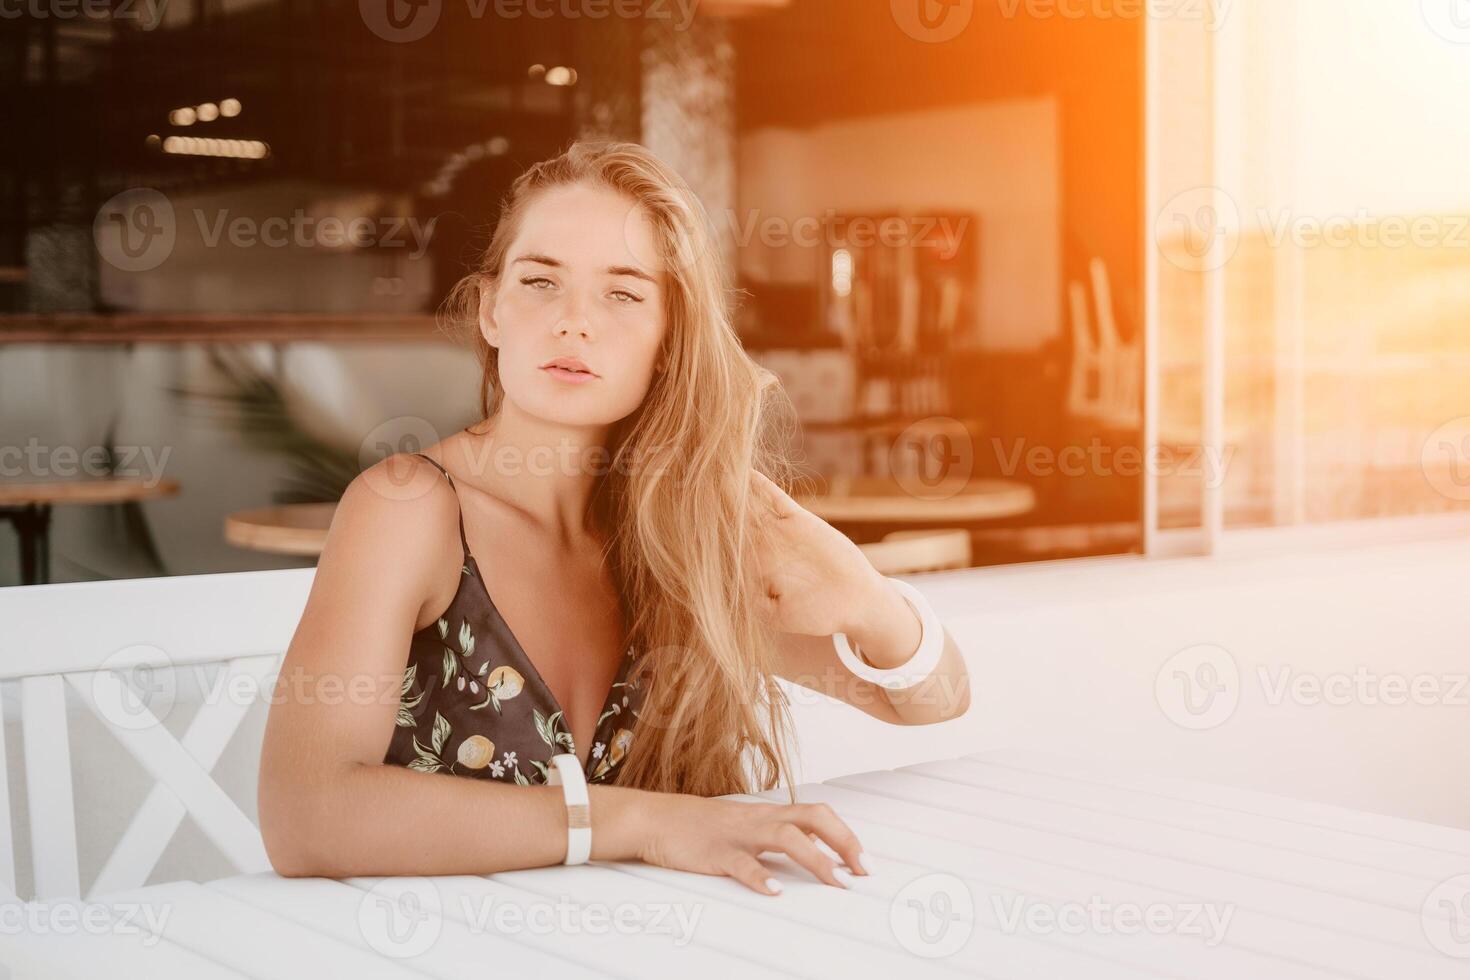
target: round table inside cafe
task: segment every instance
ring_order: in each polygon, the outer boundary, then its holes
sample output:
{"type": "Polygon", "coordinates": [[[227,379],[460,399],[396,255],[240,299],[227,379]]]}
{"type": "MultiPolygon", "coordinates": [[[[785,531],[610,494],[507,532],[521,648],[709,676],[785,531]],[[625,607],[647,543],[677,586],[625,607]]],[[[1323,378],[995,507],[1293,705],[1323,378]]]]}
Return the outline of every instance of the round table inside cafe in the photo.
{"type": "MultiPolygon", "coordinates": [[[[959,487],[934,488],[885,478],[863,477],[833,477],[824,493],[796,496],[801,505],[832,524],[868,524],[930,526],[948,526],[1024,514],[1035,507],[1035,494],[1029,486],[1015,481],[994,479],[973,480],[959,487]]],[[[281,505],[230,513],[224,521],[224,537],[233,545],[258,551],[299,556],[315,556],[321,554],[336,505],[334,502],[281,505]]]]}
{"type": "Polygon", "coordinates": [[[25,585],[46,584],[50,579],[50,526],[53,507],[61,505],[98,505],[130,502],[175,495],[179,489],[178,481],[171,479],[149,479],[126,477],[92,477],[69,480],[21,480],[0,482],[0,520],[7,520],[15,527],[19,541],[21,583],[25,585]]]}

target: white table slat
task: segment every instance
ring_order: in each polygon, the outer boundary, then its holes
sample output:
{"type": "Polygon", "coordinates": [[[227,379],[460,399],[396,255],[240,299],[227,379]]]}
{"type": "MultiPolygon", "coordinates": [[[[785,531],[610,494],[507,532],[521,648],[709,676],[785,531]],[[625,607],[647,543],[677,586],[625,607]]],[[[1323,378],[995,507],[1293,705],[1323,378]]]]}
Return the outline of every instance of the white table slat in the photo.
{"type": "Polygon", "coordinates": [[[1103,760],[1087,760],[1057,756],[1030,750],[1008,748],[972,754],[965,756],[994,765],[1088,781],[1147,796],[1206,804],[1229,811],[1255,814],[1384,841],[1390,841],[1470,857],[1470,831],[1267,793],[1178,777],[1167,777],[1137,772],[1103,760]]]}
{"type": "MultiPolygon", "coordinates": [[[[623,932],[610,928],[600,931],[565,932],[558,929],[541,930],[524,925],[513,934],[513,939],[607,975],[635,978],[674,978],[695,975],[770,978],[790,978],[790,973],[763,968],[751,961],[705,946],[674,947],[667,937],[646,932],[623,932]]],[[[477,935],[493,928],[494,908],[504,905],[516,907],[525,924],[560,900],[573,907],[589,904],[579,889],[569,888],[553,900],[500,880],[498,875],[488,877],[468,876],[445,876],[432,879],[444,916],[475,927],[477,935]]],[[[365,890],[376,886],[393,895],[408,886],[399,878],[350,878],[347,883],[365,890]]]]}
{"type": "Polygon", "coordinates": [[[1426,894],[1436,883],[1416,876],[1350,865],[1270,845],[1248,843],[1134,818],[1104,814],[1067,804],[1024,798],[902,771],[860,773],[833,780],[833,784],[979,816],[989,816],[1040,829],[1052,830],[1088,841],[1121,845],[1146,853],[1175,857],[1200,865],[1241,871],[1257,877],[1301,885],[1312,889],[1378,903],[1417,913],[1426,894]]]}
{"type": "MultiPolygon", "coordinates": [[[[1419,980],[1464,980],[1465,968],[1438,954],[1406,949],[1331,928],[1282,918],[1225,898],[1205,894],[1186,880],[1176,888],[1050,863],[1054,856],[1043,840],[1034,849],[1037,856],[1003,848],[1008,841],[994,841],[986,829],[960,817],[952,827],[935,828],[948,814],[927,809],[918,813],[885,800],[818,783],[798,789],[803,802],[827,802],[860,838],[871,863],[886,870],[900,861],[915,861],[914,875],[943,869],[964,878],[982,902],[999,893],[1022,894],[1035,901],[1085,903],[1096,898],[1115,904],[1180,906],[1188,902],[1230,906],[1228,925],[1220,949],[1190,959],[1223,963],[1238,976],[1302,976],[1295,964],[1310,963],[1342,974],[1380,980],[1400,980],[1407,972],[1419,980]],[[922,832],[882,822],[910,819],[922,832]],[[1236,949],[1266,957],[1232,955],[1236,949]]],[[[1126,941],[1114,955],[1127,960],[1126,941]]],[[[1191,976],[1207,976],[1201,966],[1191,976]]]]}
{"type": "Polygon", "coordinates": [[[1269,844],[1328,859],[1435,880],[1443,879],[1446,867],[1470,863],[1470,857],[1447,851],[1306,824],[1283,818],[1223,809],[1209,804],[1149,795],[1061,775],[1021,770],[995,765],[979,759],[965,758],[902,767],[897,771],[912,772],[1025,797],[1073,805],[1103,813],[1137,818],[1253,843],[1269,844]]]}
{"type": "Polygon", "coordinates": [[[177,882],[110,894],[104,901],[109,905],[134,902],[149,904],[162,913],[161,937],[202,957],[229,966],[259,980],[297,980],[301,977],[341,975],[368,980],[410,980],[424,976],[399,962],[374,955],[359,943],[351,944],[328,938],[300,923],[257,908],[196,882],[177,882]]]}
{"type": "Polygon", "coordinates": [[[830,783],[801,788],[804,800],[827,802],[840,814],[862,814],[866,819],[906,829],[920,821],[926,834],[1026,856],[1074,869],[1204,895],[1288,919],[1335,929],[1411,949],[1423,949],[1422,925],[1416,914],[1275,881],[1267,881],[1234,871],[1212,868],[1116,846],[1080,840],[1075,837],[908,802],[846,788],[830,783]]]}
{"type": "MultiPolygon", "coordinates": [[[[878,859],[878,871],[862,880],[864,892],[872,889],[887,907],[897,900],[900,889],[914,880],[943,871],[961,878],[975,898],[975,926],[999,932],[996,942],[1015,937],[1084,956],[1093,956],[1128,970],[1150,970],[1166,976],[1171,965],[1181,962],[1195,962],[1192,975],[1199,980],[1234,980],[1243,975],[1265,980],[1294,976],[1325,980],[1332,974],[1286,970],[1286,965],[1276,958],[1234,948],[1214,949],[1208,958],[1201,958],[1202,942],[1185,936],[1155,935],[1143,931],[1135,935],[1086,933],[1075,936],[1059,932],[1041,938],[1007,924],[1020,903],[1048,900],[1048,906],[1057,907],[1053,896],[1023,891],[1000,882],[965,875],[958,849],[918,834],[910,834],[906,842],[911,849],[894,851],[878,859]]],[[[865,852],[873,854],[864,840],[865,852]]]]}
{"type": "MultiPolygon", "coordinates": [[[[210,960],[165,939],[160,939],[140,927],[132,932],[116,931],[98,932],[74,928],[58,932],[30,930],[0,933],[0,961],[9,969],[8,980],[97,980],[100,976],[113,980],[157,980],[174,977],[196,980],[249,980],[248,975],[210,960]]],[[[81,905],[77,899],[43,903],[53,907],[64,904],[81,905]]]]}
{"type": "MultiPolygon", "coordinates": [[[[890,917],[895,893],[915,876],[898,874],[854,876],[852,889],[840,891],[813,878],[804,868],[781,856],[769,852],[761,858],[783,883],[783,911],[788,920],[835,935],[826,942],[878,942],[897,949],[890,917]]],[[[1037,941],[1033,937],[1000,933],[976,919],[977,927],[962,950],[937,962],[968,973],[1003,980],[1030,978],[1083,977],[1098,980],[1156,975],[1087,953],[1037,941]]],[[[754,908],[772,899],[719,876],[693,876],[645,864],[619,865],[631,874],[675,883],[754,908]]],[[[915,968],[929,962],[914,956],[915,968]]]]}
{"type": "MultiPolygon", "coordinates": [[[[593,980],[610,974],[591,970],[559,957],[495,934],[477,934],[455,919],[445,918],[437,924],[437,936],[428,949],[402,958],[419,972],[446,980],[482,980],[491,969],[509,976],[554,975],[576,980],[593,980]]],[[[286,879],[269,873],[234,877],[210,882],[205,886],[300,923],[334,939],[367,948],[359,916],[367,896],[363,890],[333,879],[315,878],[286,879]]]]}
{"type": "MultiPolygon", "coordinates": [[[[978,977],[984,980],[1470,980],[1470,949],[1445,951],[1460,925],[1451,878],[1470,871],[1470,832],[1157,777],[1021,752],[996,752],[930,762],[894,771],[859,773],[797,788],[800,801],[828,803],[860,837],[871,869],[845,889],[826,885],[781,853],[761,855],[784,893],[762,895],[727,877],[681,872],[636,862],[602,862],[463,876],[284,879],[270,872],[108,894],[104,909],[144,903],[168,915],[155,935],[52,929],[20,934],[0,928],[0,958],[16,977],[286,978],[340,975],[388,980],[481,980],[486,976],[673,978],[978,977]],[[1101,906],[1166,914],[1163,926],[1046,918],[1101,906]],[[927,926],[950,920],[940,935],[962,941],[945,956],[927,926]]],[[[786,802],[784,790],[725,798],[756,805],[786,802]]],[[[71,875],[63,865],[49,883],[71,875]]]]}
{"type": "MultiPolygon", "coordinates": [[[[814,942],[812,927],[790,920],[781,896],[754,896],[767,899],[764,908],[709,895],[684,887],[678,880],[650,879],[636,873],[641,865],[631,862],[593,862],[584,866],[502,873],[495,876],[545,895],[574,894],[613,905],[629,901],[649,906],[668,904],[689,910],[694,924],[693,941],[775,970],[802,977],[860,976],[877,973],[896,977],[914,966],[913,955],[896,947],[887,929],[867,942],[814,942]]],[[[934,977],[967,975],[940,962],[931,967],[934,977]]]]}

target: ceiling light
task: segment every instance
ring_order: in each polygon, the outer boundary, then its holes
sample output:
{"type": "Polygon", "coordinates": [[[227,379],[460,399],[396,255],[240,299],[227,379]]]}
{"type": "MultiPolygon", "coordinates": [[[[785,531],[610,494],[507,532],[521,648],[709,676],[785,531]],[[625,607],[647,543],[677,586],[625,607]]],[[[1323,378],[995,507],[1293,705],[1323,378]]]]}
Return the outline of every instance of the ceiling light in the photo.
{"type": "Polygon", "coordinates": [[[163,149],[165,153],[180,155],[191,155],[248,159],[262,159],[270,154],[269,144],[256,140],[220,139],[183,136],[170,136],[163,141],[163,149]]]}

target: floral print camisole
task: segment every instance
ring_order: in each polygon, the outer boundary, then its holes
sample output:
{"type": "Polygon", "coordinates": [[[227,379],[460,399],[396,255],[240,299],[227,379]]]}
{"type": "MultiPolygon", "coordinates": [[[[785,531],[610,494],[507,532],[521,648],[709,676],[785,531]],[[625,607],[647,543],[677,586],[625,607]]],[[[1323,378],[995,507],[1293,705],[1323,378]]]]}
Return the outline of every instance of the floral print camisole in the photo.
{"type": "MultiPolygon", "coordinates": [[[[492,601],[466,540],[461,506],[458,524],[464,558],[458,588],[448,608],[434,623],[414,633],[402,682],[401,698],[385,762],[427,773],[443,773],[529,785],[546,784],[552,755],[577,752],[561,707],[492,601]]],[[[618,766],[631,744],[641,703],[638,679],[630,669],[635,659],[634,648],[628,648],[602,707],[584,774],[589,783],[616,783],[618,766]]],[[[454,486],[446,469],[430,457],[416,452],[435,465],[454,486]]]]}

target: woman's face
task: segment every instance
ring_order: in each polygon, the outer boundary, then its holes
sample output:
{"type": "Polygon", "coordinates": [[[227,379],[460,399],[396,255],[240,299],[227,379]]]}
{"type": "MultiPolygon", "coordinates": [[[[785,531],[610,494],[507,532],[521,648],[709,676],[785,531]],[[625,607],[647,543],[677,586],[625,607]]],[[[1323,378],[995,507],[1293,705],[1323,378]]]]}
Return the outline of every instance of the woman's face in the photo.
{"type": "Polygon", "coordinates": [[[527,414],[556,424],[605,427],[634,412],[648,392],[665,329],[664,268],[649,262],[657,255],[654,228],[640,205],[616,191],[584,182],[543,190],[527,205],[517,235],[509,247],[497,289],[487,292],[480,311],[481,329],[488,343],[498,349],[499,378],[506,398],[527,414]],[[569,373],[547,365],[558,357],[578,359],[591,374],[569,373]]]}

